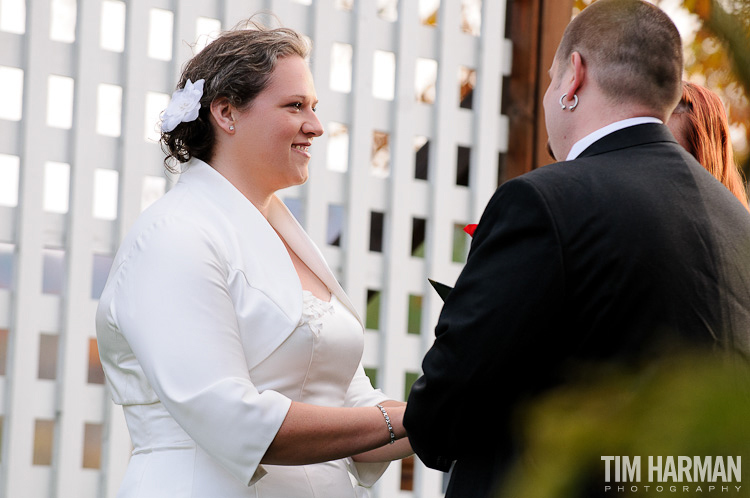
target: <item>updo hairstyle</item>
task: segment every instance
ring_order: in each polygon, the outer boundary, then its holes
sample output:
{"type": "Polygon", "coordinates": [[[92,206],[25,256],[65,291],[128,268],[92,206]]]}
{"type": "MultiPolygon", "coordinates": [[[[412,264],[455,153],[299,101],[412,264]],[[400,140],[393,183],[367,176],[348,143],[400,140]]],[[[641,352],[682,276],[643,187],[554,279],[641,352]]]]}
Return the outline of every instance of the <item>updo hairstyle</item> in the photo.
{"type": "Polygon", "coordinates": [[[186,63],[176,89],[182,89],[189,78],[193,83],[201,79],[205,80],[199,115],[195,121],[179,123],[171,132],[161,132],[161,146],[166,156],[164,162],[167,169],[175,173],[177,164],[187,162],[193,157],[209,162],[212,158],[215,138],[210,115],[210,106],[214,99],[224,97],[238,109],[246,108],[267,86],[278,59],[292,55],[306,58],[310,50],[309,43],[296,31],[286,28],[269,28],[255,21],[249,20],[241,23],[231,30],[224,32],[186,63]]]}

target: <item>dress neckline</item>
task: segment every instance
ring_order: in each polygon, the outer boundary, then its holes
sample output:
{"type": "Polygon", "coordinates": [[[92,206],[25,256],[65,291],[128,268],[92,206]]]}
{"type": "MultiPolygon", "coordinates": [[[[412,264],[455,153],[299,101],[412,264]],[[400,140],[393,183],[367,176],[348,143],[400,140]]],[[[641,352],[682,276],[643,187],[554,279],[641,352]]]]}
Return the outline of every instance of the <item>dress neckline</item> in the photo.
{"type": "Polygon", "coordinates": [[[310,299],[313,299],[321,303],[328,304],[333,304],[334,300],[336,297],[334,293],[330,292],[329,300],[325,300],[318,297],[309,290],[303,289],[302,294],[303,292],[303,302],[310,299]]]}

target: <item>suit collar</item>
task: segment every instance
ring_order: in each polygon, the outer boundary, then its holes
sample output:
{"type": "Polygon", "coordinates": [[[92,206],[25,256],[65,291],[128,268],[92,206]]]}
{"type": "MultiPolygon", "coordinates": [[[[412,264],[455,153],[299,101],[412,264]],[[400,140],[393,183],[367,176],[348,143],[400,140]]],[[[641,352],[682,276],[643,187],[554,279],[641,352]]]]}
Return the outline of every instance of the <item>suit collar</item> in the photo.
{"type": "Polygon", "coordinates": [[[625,128],[647,123],[663,123],[658,118],[646,116],[623,119],[609,124],[594,131],[581,139],[574,144],[568,154],[566,160],[574,160],[584,150],[589,146],[605,136],[625,128]]]}
{"type": "Polygon", "coordinates": [[[221,174],[205,162],[194,158],[188,164],[186,169],[180,176],[179,182],[194,190],[201,191],[213,204],[217,205],[238,231],[254,231],[268,249],[278,254],[283,253],[286,257],[281,258],[287,267],[279,270],[284,274],[293,274],[291,280],[298,284],[301,302],[301,286],[293,264],[281,240],[276,232],[282,236],[289,246],[328,288],[354,315],[362,325],[362,321],[353,305],[328,266],[319,250],[282,201],[275,194],[270,201],[267,220],[252,203],[221,174]]]}
{"type": "Polygon", "coordinates": [[[670,142],[677,144],[675,139],[666,125],[655,123],[647,123],[621,129],[605,136],[593,143],[582,152],[578,157],[587,157],[651,143],[670,142]]]}

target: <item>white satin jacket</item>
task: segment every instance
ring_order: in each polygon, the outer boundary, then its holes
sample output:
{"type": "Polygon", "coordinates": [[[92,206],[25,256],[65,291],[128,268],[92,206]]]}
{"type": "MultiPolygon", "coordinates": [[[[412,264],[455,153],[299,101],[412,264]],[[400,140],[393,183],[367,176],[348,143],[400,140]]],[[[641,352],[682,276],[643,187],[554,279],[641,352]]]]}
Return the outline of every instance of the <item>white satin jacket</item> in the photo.
{"type": "MultiPolygon", "coordinates": [[[[204,162],[193,159],[172,190],[140,216],[124,240],[116,256],[97,311],[96,324],[100,356],[114,402],[124,406],[133,438],[133,426],[142,415],[149,405],[159,406],[165,434],[144,434],[150,452],[165,448],[194,443],[245,486],[259,480],[265,472],[259,462],[281,426],[291,403],[290,399],[275,391],[254,385],[248,373],[286,340],[298,324],[302,313],[302,286],[285,247],[273,228],[277,229],[289,245],[363,325],[351,303],[329,269],[319,251],[282,202],[274,196],[267,219],[223,176],[204,162]]],[[[369,385],[360,366],[347,396],[347,406],[371,406],[387,398],[369,385]]]]}

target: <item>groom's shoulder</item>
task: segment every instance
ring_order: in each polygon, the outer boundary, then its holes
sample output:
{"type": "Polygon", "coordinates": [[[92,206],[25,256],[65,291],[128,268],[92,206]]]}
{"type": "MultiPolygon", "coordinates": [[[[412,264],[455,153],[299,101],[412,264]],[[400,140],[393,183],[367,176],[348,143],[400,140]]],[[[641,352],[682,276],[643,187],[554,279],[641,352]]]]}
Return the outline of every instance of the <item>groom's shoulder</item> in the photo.
{"type": "Polygon", "coordinates": [[[596,172],[588,171],[586,167],[581,160],[575,160],[573,161],[565,161],[553,163],[537,168],[518,176],[504,182],[501,187],[511,188],[524,184],[535,188],[541,191],[545,191],[550,188],[559,189],[570,183],[577,183],[584,181],[583,178],[596,172]]]}
{"type": "Polygon", "coordinates": [[[524,200],[533,204],[539,203],[550,209],[556,210],[571,208],[579,209],[582,204],[594,204],[600,201],[597,197],[607,197],[618,184],[617,175],[612,173],[611,168],[594,161],[579,158],[571,161],[563,161],[546,165],[505,181],[497,190],[494,197],[496,201],[503,199],[507,202],[516,202],[524,200]]]}

